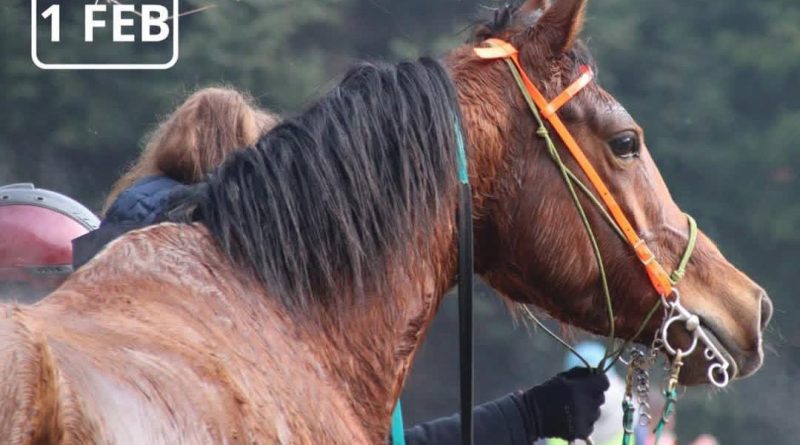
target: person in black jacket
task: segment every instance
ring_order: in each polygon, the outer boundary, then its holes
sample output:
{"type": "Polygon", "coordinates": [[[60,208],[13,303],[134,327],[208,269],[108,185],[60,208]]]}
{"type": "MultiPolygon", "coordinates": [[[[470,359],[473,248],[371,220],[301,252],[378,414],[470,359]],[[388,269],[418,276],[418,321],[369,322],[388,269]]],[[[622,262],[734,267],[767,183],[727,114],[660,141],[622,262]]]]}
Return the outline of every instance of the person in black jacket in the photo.
{"type": "MultiPolygon", "coordinates": [[[[576,367],[524,392],[513,393],[499,399],[478,406],[473,409],[474,419],[474,444],[509,445],[530,445],[540,439],[554,437],[570,441],[578,439],[584,440],[590,437],[594,424],[600,416],[600,408],[604,403],[604,392],[610,387],[606,375],[588,369],[576,367]]],[[[417,425],[404,432],[407,445],[460,445],[460,415],[455,415],[417,425]]]]}
{"type": "MultiPolygon", "coordinates": [[[[211,88],[198,91],[174,112],[155,132],[141,157],[117,183],[108,197],[101,226],[98,230],[73,241],[75,268],[88,261],[110,241],[128,231],[156,223],[172,195],[180,191],[185,185],[197,182],[220,163],[228,152],[253,145],[261,134],[269,130],[278,121],[275,117],[255,107],[246,96],[230,89],[211,88]]],[[[475,444],[530,445],[539,438],[558,437],[570,440],[587,438],[600,413],[608,383],[606,377],[583,368],[574,368],[528,390],[514,393],[474,408],[475,444]]],[[[460,444],[459,415],[422,423],[407,430],[404,437],[410,445],[436,444],[460,444]]]]}

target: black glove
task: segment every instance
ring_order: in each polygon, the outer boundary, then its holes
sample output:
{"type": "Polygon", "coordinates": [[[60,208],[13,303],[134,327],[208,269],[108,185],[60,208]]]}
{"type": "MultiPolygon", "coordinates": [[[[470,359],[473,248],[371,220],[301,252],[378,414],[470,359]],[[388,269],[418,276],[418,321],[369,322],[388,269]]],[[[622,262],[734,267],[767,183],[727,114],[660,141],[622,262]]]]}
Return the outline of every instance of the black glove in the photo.
{"type": "Polygon", "coordinates": [[[609,387],[609,381],[605,374],[585,368],[577,368],[561,373],[542,384],[532,388],[522,395],[527,417],[535,422],[538,438],[555,437],[570,441],[588,438],[592,432],[594,424],[600,417],[600,408],[605,401],[604,393],[609,387]]]}

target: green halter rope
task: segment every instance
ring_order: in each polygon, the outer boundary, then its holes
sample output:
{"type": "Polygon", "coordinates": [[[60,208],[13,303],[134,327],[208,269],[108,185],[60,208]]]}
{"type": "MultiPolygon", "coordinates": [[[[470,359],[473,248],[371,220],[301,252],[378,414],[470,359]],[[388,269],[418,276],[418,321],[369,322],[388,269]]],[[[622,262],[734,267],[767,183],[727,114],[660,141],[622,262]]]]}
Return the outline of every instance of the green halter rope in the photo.
{"type": "MultiPolygon", "coordinates": [[[[511,60],[505,59],[519,88],[523,95],[538,124],[537,135],[544,139],[550,156],[556,164],[565,182],[591,243],[594,256],[599,269],[601,283],[606,303],[610,329],[606,349],[606,354],[597,366],[598,370],[602,368],[610,350],[612,349],[615,335],[614,316],[606,273],[598,243],[586,213],[580,201],[574,184],[579,184],[580,189],[591,199],[592,199],[613,227],[621,234],[619,228],[594,195],[571,171],[563,162],[557,150],[554,142],[547,129],[536,105],[527,90],[515,64],[511,60]]],[[[574,348],[542,324],[535,316],[531,318],[550,335],[576,355],[588,368],[595,368],[592,364],[588,363],[574,348]]],[[[525,308],[529,315],[533,315],[529,309],[525,308]]]]}
{"type": "MultiPolygon", "coordinates": [[[[619,236],[624,239],[622,231],[601,202],[595,195],[564,163],[534,101],[529,94],[516,65],[509,58],[505,60],[528,106],[535,118],[538,126],[536,133],[545,141],[548,153],[558,168],[566,184],[572,200],[591,243],[593,253],[599,272],[601,285],[606,303],[609,326],[609,331],[606,348],[606,353],[596,368],[605,372],[613,366],[627,347],[641,334],[661,305],[661,301],[657,301],[655,305],[651,308],[637,332],[619,348],[614,349],[615,333],[615,326],[613,306],[602,256],[596,236],[589,221],[587,214],[580,201],[576,187],[592,202],[619,236]],[[605,362],[613,357],[610,363],[605,362]]],[[[697,231],[696,222],[691,216],[687,215],[689,222],[689,240],[686,250],[677,267],[670,277],[673,284],[677,283],[684,275],[696,243],[697,231]]],[[[525,306],[524,309],[533,321],[548,334],[577,356],[588,368],[595,368],[570,345],[549,329],[525,306]]]]}
{"type": "Polygon", "coordinates": [[[664,411],[654,431],[655,437],[654,445],[658,445],[665,427],[674,410],[675,404],[677,401],[677,389],[664,390],[665,402],[665,406],[664,411]]]}
{"type": "MultiPolygon", "coordinates": [[[[598,267],[603,294],[606,302],[609,325],[609,331],[604,358],[597,365],[596,369],[606,372],[617,362],[626,348],[641,335],[661,305],[661,300],[657,301],[649,311],[636,333],[618,348],[614,350],[615,330],[614,311],[601,251],[598,246],[598,242],[576,190],[576,186],[595,206],[613,229],[624,241],[624,235],[615,220],[610,216],[605,207],[595,195],[564,163],[534,101],[526,88],[516,65],[509,58],[505,60],[522,94],[538,125],[536,134],[545,141],[548,152],[558,168],[565,182],[579,216],[589,238],[596,263],[598,267]]],[[[674,286],[684,277],[690,259],[696,245],[697,237],[697,223],[691,216],[687,215],[689,226],[689,237],[686,249],[678,265],[669,277],[674,286]]],[[[635,410],[632,401],[627,398],[623,402],[623,445],[630,445],[633,433],[634,414],[635,410]]],[[[575,349],[548,328],[533,314],[528,307],[523,307],[530,318],[549,335],[573,353],[589,368],[594,368],[575,349]]],[[[656,430],[656,444],[676,402],[676,391],[673,386],[665,395],[667,399],[664,414],[656,430]]]]}

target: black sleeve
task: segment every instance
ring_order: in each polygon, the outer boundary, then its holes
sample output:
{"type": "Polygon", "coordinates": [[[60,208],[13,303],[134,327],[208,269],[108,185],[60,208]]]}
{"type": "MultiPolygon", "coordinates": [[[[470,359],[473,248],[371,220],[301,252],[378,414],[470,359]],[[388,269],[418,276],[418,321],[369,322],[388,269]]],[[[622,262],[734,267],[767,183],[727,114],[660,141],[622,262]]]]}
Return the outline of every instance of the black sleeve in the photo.
{"type": "MultiPolygon", "coordinates": [[[[529,419],[523,404],[523,400],[519,394],[513,393],[502,398],[478,406],[473,410],[474,416],[475,444],[508,445],[530,445],[538,438],[538,434],[534,419],[529,419]]],[[[456,414],[452,416],[438,419],[415,426],[405,431],[405,438],[408,445],[460,445],[460,416],[456,414]]]]}

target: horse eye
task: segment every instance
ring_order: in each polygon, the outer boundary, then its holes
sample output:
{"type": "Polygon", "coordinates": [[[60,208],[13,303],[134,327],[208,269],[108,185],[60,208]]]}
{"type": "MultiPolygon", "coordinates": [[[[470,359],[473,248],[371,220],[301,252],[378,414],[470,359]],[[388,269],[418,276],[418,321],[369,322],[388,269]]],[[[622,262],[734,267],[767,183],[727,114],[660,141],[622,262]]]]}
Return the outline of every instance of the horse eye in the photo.
{"type": "Polygon", "coordinates": [[[629,159],[638,156],[640,148],[638,135],[632,131],[627,131],[617,136],[609,141],[608,144],[615,156],[625,159],[629,159]]]}

